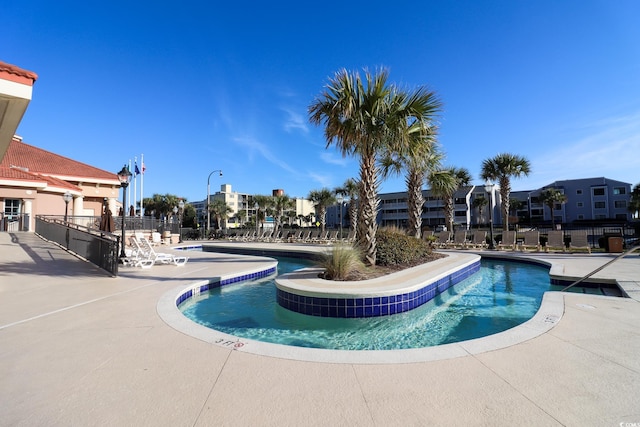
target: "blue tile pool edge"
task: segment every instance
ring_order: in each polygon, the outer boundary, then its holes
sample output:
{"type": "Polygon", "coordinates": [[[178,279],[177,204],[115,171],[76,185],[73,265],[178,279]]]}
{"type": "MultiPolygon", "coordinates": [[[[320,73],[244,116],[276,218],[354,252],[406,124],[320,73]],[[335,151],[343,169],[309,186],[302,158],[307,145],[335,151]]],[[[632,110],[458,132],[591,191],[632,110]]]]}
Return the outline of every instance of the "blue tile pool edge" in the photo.
{"type": "Polygon", "coordinates": [[[412,291],[389,295],[372,295],[352,297],[341,297],[334,294],[325,296],[310,296],[283,290],[277,287],[277,301],[280,306],[286,309],[303,314],[322,317],[347,318],[377,317],[397,314],[412,310],[426,303],[454,285],[478,272],[480,268],[480,259],[474,262],[454,269],[444,276],[439,278],[427,279],[420,288],[412,291]]]}

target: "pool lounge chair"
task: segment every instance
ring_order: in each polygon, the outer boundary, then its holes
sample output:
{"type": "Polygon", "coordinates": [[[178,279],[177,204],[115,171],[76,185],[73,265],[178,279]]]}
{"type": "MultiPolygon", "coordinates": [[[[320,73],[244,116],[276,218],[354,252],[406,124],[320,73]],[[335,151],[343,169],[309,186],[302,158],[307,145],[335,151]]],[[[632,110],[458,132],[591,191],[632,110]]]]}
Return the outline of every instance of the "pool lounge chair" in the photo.
{"type": "Polygon", "coordinates": [[[591,253],[591,248],[589,244],[587,232],[586,230],[575,230],[570,232],[570,236],[569,251],[571,252],[576,251],[582,251],[586,250],[589,253],[591,253]]]}
{"type": "Polygon", "coordinates": [[[145,237],[141,238],[133,237],[132,242],[135,248],[138,261],[147,263],[149,259],[155,264],[159,263],[162,264],[172,264],[178,266],[185,265],[189,258],[185,256],[174,256],[173,254],[156,252],[149,242],[145,237]]]}
{"type": "Polygon", "coordinates": [[[448,231],[442,231],[437,235],[437,239],[434,243],[434,247],[439,248],[445,248],[450,241],[451,235],[448,231]]]}
{"type": "Polygon", "coordinates": [[[467,242],[466,247],[469,248],[484,248],[488,247],[487,241],[486,240],[487,232],[485,231],[478,230],[474,230],[472,237],[472,241],[467,242]]]}
{"type": "Polygon", "coordinates": [[[547,237],[548,237],[547,242],[545,246],[545,252],[549,252],[551,250],[555,250],[555,251],[559,250],[565,252],[566,249],[564,239],[564,232],[560,230],[553,230],[549,231],[547,237]]]}
{"type": "Polygon", "coordinates": [[[467,234],[466,230],[458,230],[454,232],[454,236],[453,240],[448,242],[446,245],[447,248],[465,248],[467,234]]]}
{"type": "Polygon", "coordinates": [[[534,248],[537,252],[541,250],[540,241],[540,235],[539,231],[534,230],[530,230],[523,233],[524,239],[523,243],[520,246],[520,250],[524,252],[525,251],[530,248],[534,248]]]}
{"type": "Polygon", "coordinates": [[[503,231],[502,234],[501,241],[496,245],[497,250],[504,248],[515,250],[516,246],[516,231],[503,231]]]}

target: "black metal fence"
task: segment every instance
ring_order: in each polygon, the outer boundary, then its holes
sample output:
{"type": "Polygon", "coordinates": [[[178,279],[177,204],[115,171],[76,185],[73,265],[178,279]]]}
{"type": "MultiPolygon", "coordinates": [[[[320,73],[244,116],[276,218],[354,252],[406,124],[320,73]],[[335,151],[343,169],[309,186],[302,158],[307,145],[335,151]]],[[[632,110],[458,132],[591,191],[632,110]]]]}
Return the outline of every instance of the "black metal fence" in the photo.
{"type": "Polygon", "coordinates": [[[118,261],[120,242],[120,237],[110,233],[106,233],[99,230],[71,223],[66,223],[62,220],[57,218],[40,216],[36,216],[35,232],[43,237],[60,245],[66,249],[84,258],[115,276],[118,274],[118,261]]]}

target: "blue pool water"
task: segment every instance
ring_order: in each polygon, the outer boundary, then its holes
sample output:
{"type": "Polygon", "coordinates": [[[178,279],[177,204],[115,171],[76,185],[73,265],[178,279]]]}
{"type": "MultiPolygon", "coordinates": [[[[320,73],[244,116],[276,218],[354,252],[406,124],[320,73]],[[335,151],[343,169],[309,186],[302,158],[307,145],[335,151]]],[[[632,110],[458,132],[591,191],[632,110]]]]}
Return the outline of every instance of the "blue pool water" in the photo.
{"type": "MultiPolygon", "coordinates": [[[[478,273],[452,287],[426,304],[412,311],[391,316],[351,319],[315,317],[292,312],[279,306],[276,301],[276,290],[273,277],[216,288],[183,303],[179,308],[186,317],[207,327],[239,337],[273,343],[304,347],[349,350],[374,350],[420,348],[461,341],[494,334],[514,327],[530,319],[539,308],[543,293],[551,289],[547,268],[525,263],[488,260],[483,259],[478,273]]],[[[311,265],[308,261],[288,258],[278,258],[278,275],[311,265]]]]}

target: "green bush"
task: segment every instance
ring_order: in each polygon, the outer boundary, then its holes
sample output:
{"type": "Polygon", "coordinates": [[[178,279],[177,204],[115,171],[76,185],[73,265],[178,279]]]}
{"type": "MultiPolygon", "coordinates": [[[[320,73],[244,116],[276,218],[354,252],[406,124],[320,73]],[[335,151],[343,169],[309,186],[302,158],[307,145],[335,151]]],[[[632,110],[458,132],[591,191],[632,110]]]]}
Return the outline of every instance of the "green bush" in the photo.
{"type": "Polygon", "coordinates": [[[353,247],[348,245],[335,245],[331,251],[325,254],[320,261],[320,266],[325,269],[323,276],[324,279],[341,281],[355,279],[364,268],[364,266],[361,260],[361,255],[360,251],[353,247]]]}
{"type": "Polygon", "coordinates": [[[431,253],[431,248],[428,241],[422,240],[405,234],[402,230],[392,227],[386,227],[378,229],[376,236],[377,258],[377,264],[385,266],[413,264],[428,257],[431,253]]]}

